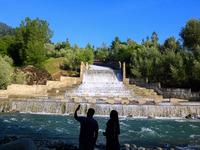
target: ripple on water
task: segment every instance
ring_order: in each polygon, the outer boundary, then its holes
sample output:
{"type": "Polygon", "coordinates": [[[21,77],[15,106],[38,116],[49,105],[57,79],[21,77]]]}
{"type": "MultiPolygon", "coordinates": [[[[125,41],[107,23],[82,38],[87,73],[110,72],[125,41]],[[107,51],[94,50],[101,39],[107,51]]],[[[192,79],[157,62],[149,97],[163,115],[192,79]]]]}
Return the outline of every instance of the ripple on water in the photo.
{"type": "Polygon", "coordinates": [[[5,119],[4,121],[3,119],[3,122],[10,123],[11,121],[5,119]]]}
{"type": "Polygon", "coordinates": [[[200,136],[200,135],[198,135],[192,134],[191,136],[190,134],[190,138],[199,138],[200,136]]]}
{"type": "Polygon", "coordinates": [[[65,129],[57,127],[56,130],[56,131],[60,133],[64,133],[65,129]]]}
{"type": "Polygon", "coordinates": [[[193,128],[197,128],[199,127],[191,124],[189,126],[193,128]]]}
{"type": "Polygon", "coordinates": [[[27,118],[23,118],[21,121],[23,122],[31,120],[27,118]]]}
{"type": "Polygon", "coordinates": [[[123,123],[125,122],[120,122],[120,125],[125,126],[130,126],[130,125],[123,123]]]}
{"type": "Polygon", "coordinates": [[[148,136],[153,136],[164,137],[153,130],[149,128],[142,127],[140,133],[141,133],[141,137],[148,136]]]}
{"type": "Polygon", "coordinates": [[[105,132],[105,130],[103,129],[99,129],[99,132],[105,132]]]}
{"type": "Polygon", "coordinates": [[[128,130],[129,133],[138,133],[136,131],[132,130],[128,130]]]}
{"type": "Polygon", "coordinates": [[[15,121],[19,121],[15,118],[11,118],[10,120],[15,121]]]}
{"type": "Polygon", "coordinates": [[[69,120],[69,119],[66,121],[70,124],[74,124],[73,120],[69,120]]]}
{"type": "Polygon", "coordinates": [[[42,130],[41,126],[40,128],[36,130],[36,132],[40,132],[42,130]]]}

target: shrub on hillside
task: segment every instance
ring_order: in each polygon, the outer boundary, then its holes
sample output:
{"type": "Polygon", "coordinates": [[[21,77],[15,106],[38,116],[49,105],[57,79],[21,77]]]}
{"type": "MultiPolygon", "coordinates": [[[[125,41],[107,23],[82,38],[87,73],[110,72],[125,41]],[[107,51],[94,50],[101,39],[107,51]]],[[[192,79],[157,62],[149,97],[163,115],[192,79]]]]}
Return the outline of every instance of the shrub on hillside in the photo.
{"type": "Polygon", "coordinates": [[[23,72],[19,69],[15,69],[12,74],[11,77],[11,83],[16,84],[24,84],[25,80],[25,76],[24,72],[23,72]]]}
{"type": "Polygon", "coordinates": [[[8,62],[0,55],[0,89],[6,89],[7,87],[7,85],[11,84],[11,75],[13,70],[10,63],[8,62]]]}

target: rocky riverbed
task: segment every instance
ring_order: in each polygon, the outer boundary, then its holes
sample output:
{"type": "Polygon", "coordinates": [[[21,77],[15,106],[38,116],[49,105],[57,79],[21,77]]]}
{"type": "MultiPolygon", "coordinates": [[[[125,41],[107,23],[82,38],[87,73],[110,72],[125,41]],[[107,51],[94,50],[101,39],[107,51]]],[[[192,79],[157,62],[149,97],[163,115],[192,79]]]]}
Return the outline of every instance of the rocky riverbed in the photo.
{"type": "MultiPolygon", "coordinates": [[[[23,147],[23,148],[25,147],[32,150],[78,150],[78,146],[77,145],[72,143],[68,143],[67,141],[55,140],[33,140],[29,138],[23,138],[16,136],[6,136],[0,139],[0,150],[8,149],[6,148],[9,147],[9,149],[13,147],[19,146],[20,148],[23,147]]],[[[159,147],[140,147],[134,144],[123,144],[125,145],[121,145],[120,148],[122,150],[173,150],[176,148],[170,147],[170,145],[166,145],[166,147],[165,148],[159,147]]],[[[103,150],[105,149],[105,145],[96,145],[95,150],[103,150]]]]}

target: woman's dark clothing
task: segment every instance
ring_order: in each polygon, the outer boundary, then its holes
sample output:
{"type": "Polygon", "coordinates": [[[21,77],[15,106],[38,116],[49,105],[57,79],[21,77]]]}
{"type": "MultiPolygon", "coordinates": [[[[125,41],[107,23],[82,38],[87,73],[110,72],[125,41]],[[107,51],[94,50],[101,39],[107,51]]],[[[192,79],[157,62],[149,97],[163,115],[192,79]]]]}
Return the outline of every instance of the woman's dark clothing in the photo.
{"type": "Polygon", "coordinates": [[[119,123],[117,119],[117,121],[113,119],[111,119],[107,122],[107,126],[106,131],[104,134],[106,137],[106,150],[119,150],[120,148],[119,143],[118,136],[120,133],[119,127],[119,123]]]}

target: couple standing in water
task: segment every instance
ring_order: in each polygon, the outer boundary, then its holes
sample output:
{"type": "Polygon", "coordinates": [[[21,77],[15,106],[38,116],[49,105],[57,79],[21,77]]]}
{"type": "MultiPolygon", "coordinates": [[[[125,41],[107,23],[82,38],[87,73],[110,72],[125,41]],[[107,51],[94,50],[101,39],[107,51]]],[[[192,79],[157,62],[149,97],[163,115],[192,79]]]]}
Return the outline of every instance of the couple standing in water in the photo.
{"type": "MultiPolygon", "coordinates": [[[[93,150],[98,136],[98,124],[96,120],[92,118],[95,112],[96,111],[92,108],[89,108],[87,113],[87,117],[79,117],[77,114],[77,112],[80,108],[80,104],[76,109],[74,114],[74,118],[78,121],[79,121],[81,125],[80,129],[79,140],[79,150],[93,150]]],[[[110,118],[108,122],[107,123],[106,131],[102,133],[105,137],[106,135],[106,150],[118,150],[120,149],[119,144],[118,136],[120,133],[119,121],[118,117],[118,113],[116,110],[112,110],[110,114],[110,118]]]]}

